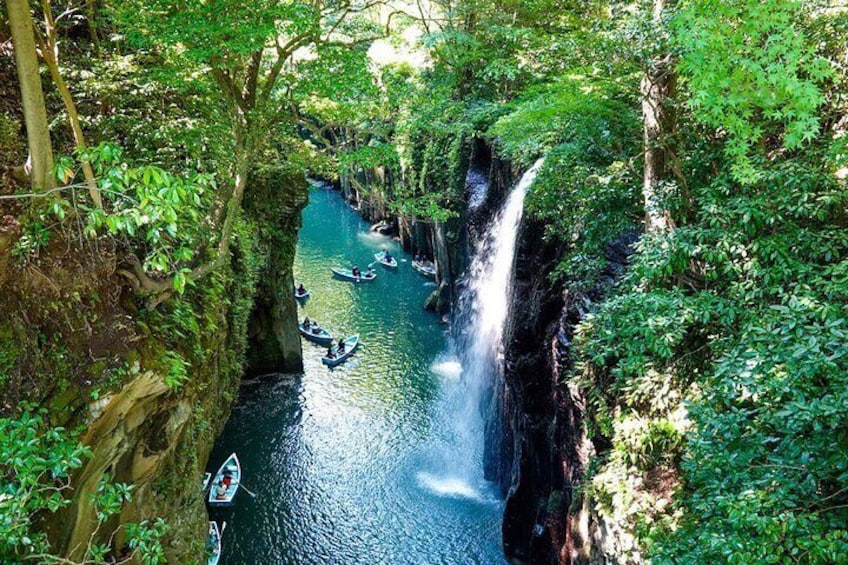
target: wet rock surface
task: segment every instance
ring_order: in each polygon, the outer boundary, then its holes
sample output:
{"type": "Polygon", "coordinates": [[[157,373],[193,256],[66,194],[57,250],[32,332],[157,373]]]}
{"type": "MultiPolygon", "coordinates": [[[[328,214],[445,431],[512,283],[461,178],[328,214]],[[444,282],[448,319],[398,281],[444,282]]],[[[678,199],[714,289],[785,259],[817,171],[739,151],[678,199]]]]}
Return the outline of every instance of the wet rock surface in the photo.
{"type": "Polygon", "coordinates": [[[563,244],[555,242],[542,244],[544,225],[527,218],[520,233],[510,317],[504,338],[505,369],[502,382],[496,383],[487,434],[487,477],[499,482],[506,497],[502,530],[505,555],[519,562],[560,564],[575,563],[605,563],[610,554],[598,548],[615,540],[612,525],[601,527],[575,496],[594,448],[586,437],[583,422],[584,403],[580,392],[569,387],[563,380],[574,363],[572,347],[573,333],[593,302],[605,296],[624,271],[638,234],[628,234],[609,244],[605,251],[608,264],[594,288],[585,294],[550,282],[550,276],[564,250],[563,244]]]}
{"type": "Polygon", "coordinates": [[[258,282],[258,291],[249,322],[249,347],[247,361],[247,376],[253,376],[278,372],[292,373],[303,371],[301,342],[294,322],[298,315],[293,290],[295,285],[292,268],[301,220],[301,212],[308,202],[307,182],[302,173],[269,167],[258,171],[254,176],[252,190],[245,204],[252,217],[260,218],[263,224],[262,243],[266,250],[267,260],[258,282]]]}

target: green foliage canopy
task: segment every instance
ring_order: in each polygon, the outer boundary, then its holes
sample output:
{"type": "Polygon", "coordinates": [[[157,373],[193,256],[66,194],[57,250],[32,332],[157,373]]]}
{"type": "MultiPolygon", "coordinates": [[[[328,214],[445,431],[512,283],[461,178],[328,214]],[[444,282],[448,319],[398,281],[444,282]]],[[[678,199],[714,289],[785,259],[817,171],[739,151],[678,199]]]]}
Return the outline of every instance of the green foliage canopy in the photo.
{"type": "Polygon", "coordinates": [[[829,62],[821,56],[801,24],[809,15],[802,1],[796,0],[748,0],[741,2],[724,2],[720,0],[692,0],[684,3],[673,20],[674,41],[681,51],[679,71],[687,79],[690,92],[687,101],[697,119],[725,132],[728,138],[724,150],[734,163],[734,175],[745,182],[755,179],[758,173],[751,159],[753,153],[762,153],[762,144],[770,136],[779,136],[785,149],[797,149],[814,138],[819,130],[818,108],[825,102],[821,85],[832,74],[829,62]]]}

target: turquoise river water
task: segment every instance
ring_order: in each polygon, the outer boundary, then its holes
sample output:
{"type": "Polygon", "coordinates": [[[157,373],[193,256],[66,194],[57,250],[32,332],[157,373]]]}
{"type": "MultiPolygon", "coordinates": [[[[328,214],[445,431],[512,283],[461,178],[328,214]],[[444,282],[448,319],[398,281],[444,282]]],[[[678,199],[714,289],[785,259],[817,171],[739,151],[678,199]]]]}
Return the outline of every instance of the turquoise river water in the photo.
{"type": "Polygon", "coordinates": [[[318,187],[310,190],[310,203],[304,212],[295,267],[296,278],[313,293],[299,313],[318,321],[337,336],[360,333],[362,346],[346,364],[332,370],[320,364],[325,348],[304,342],[304,375],[281,376],[244,384],[235,410],[212,454],[208,470],[214,472],[229,453],[237,452],[244,469],[243,482],[257,497],[240,492],[233,508],[213,511],[212,517],[228,523],[223,535],[222,565],[285,564],[505,564],[500,547],[500,518],[503,504],[482,477],[482,425],[463,416],[463,399],[467,394],[443,324],[421,306],[435,284],[411,269],[410,257],[388,238],[368,231],[368,225],[333,191],[318,187]],[[401,260],[395,273],[376,263],[377,281],[356,284],[334,279],[329,267],[357,264],[364,269],[384,246],[401,260]]]}

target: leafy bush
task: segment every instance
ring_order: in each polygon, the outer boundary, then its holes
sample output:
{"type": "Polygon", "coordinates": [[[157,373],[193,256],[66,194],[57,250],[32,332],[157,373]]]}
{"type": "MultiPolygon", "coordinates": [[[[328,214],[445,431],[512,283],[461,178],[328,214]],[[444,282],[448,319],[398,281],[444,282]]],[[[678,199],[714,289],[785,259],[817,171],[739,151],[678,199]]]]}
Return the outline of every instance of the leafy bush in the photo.
{"type": "Polygon", "coordinates": [[[831,563],[848,561],[848,465],[843,454],[848,450],[848,389],[847,290],[848,240],[841,225],[847,193],[813,151],[803,160],[787,159],[763,169],[759,181],[742,186],[725,173],[693,192],[699,213],[692,224],[671,232],[643,237],[635,264],[621,284],[621,294],[604,302],[583,327],[578,341],[583,361],[577,381],[588,391],[596,433],[611,439],[614,454],[599,468],[592,484],[602,501],[620,501],[606,509],[619,517],[629,503],[638,508],[625,519],[637,531],[655,563],[770,563],[774,562],[831,563]],[[638,487],[625,501],[616,486],[643,474],[658,464],[657,455],[680,462],[681,481],[674,505],[661,520],[646,502],[657,493],[638,487]],[[673,433],[649,434],[660,451],[646,450],[641,433],[633,434],[633,422],[676,422],[673,433]],[[681,431],[686,441],[674,440],[681,431]]]}
{"type": "Polygon", "coordinates": [[[203,230],[201,223],[204,204],[202,197],[206,192],[214,193],[215,181],[210,174],[195,174],[185,178],[175,175],[155,166],[131,167],[121,160],[122,154],[120,148],[106,143],[85,152],[80,158],[90,162],[98,177],[105,204],[104,209],[94,209],[89,212],[86,233],[91,237],[96,237],[99,230],[104,229],[112,235],[126,237],[131,247],[139,249],[145,270],[174,276],[174,290],[182,293],[187,282],[186,272],[199,244],[203,230]]]}
{"type": "MultiPolygon", "coordinates": [[[[72,490],[70,478],[73,471],[83,466],[83,459],[91,456],[91,450],[77,442],[77,433],[60,427],[50,428],[41,414],[26,410],[15,418],[0,418],[0,467],[4,480],[0,486],[0,560],[5,563],[35,560],[42,563],[58,563],[65,562],[59,557],[52,556],[46,535],[38,530],[40,517],[45,513],[54,513],[72,502],[68,495],[72,490]]],[[[130,547],[145,564],[152,565],[166,562],[160,540],[168,528],[160,519],[153,522],[125,525],[130,547]]],[[[113,484],[105,476],[91,498],[100,525],[119,512],[125,503],[131,500],[131,487],[123,484],[113,484]]],[[[111,546],[92,540],[85,550],[85,562],[99,564],[108,562],[111,546]]]]}

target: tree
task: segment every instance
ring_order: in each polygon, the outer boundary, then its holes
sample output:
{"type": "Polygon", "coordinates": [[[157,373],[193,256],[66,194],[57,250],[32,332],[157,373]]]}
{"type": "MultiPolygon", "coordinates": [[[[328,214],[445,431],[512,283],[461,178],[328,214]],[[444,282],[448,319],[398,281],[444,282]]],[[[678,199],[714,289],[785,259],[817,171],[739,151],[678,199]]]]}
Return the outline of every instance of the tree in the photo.
{"type": "Polygon", "coordinates": [[[805,20],[838,18],[839,10],[830,11],[817,3],[797,0],[750,0],[731,2],[716,0],[686,0],[672,21],[674,41],[680,54],[679,73],[686,79],[689,92],[686,102],[693,111],[696,119],[723,132],[728,137],[723,151],[733,162],[733,175],[744,183],[753,183],[762,173],[757,161],[769,156],[774,157],[781,149],[797,150],[815,138],[820,128],[819,109],[826,101],[821,87],[833,76],[834,65],[818,52],[821,46],[812,39],[804,28],[805,20]]]}
{"type": "MultiPolygon", "coordinates": [[[[36,527],[40,517],[68,506],[71,502],[67,494],[72,492],[71,475],[83,465],[82,461],[91,455],[90,449],[80,444],[75,433],[60,427],[49,428],[42,414],[23,411],[16,419],[0,418],[0,469],[5,479],[0,489],[0,560],[4,563],[34,562],[48,564],[73,565],[77,563],[52,553],[47,536],[36,527]]],[[[126,563],[136,557],[141,557],[144,563],[151,565],[164,562],[163,550],[160,540],[168,528],[162,520],[155,520],[123,525],[130,551],[129,556],[117,562],[126,563]]],[[[91,502],[95,506],[98,522],[97,531],[131,499],[132,488],[126,485],[110,483],[105,477],[99,484],[91,502]]],[[[97,565],[116,562],[109,558],[112,548],[106,544],[98,543],[94,535],[82,552],[83,560],[79,565],[97,565]]]]}
{"type": "Polygon", "coordinates": [[[87,148],[84,134],[80,123],[78,111],[72,95],[60,72],[59,63],[59,45],[57,33],[57,22],[64,17],[74,13],[75,9],[70,8],[66,10],[56,18],[54,18],[50,0],[42,0],[41,3],[44,20],[44,32],[37,37],[42,58],[46,64],[65,106],[68,117],[78,152],[83,156],[81,162],[86,184],[92,201],[97,208],[102,208],[102,201],[99,190],[90,161],[84,157],[87,148]]]}
{"type": "MultiPolygon", "coordinates": [[[[663,232],[671,226],[671,219],[662,194],[662,185],[668,176],[670,149],[668,145],[675,128],[675,110],[669,100],[673,98],[676,90],[676,80],[673,61],[670,53],[664,49],[649,60],[641,82],[642,108],[644,136],[644,158],[643,195],[645,215],[645,228],[647,232],[663,232]]],[[[657,33],[662,34],[665,24],[666,0],[653,0],[652,21],[657,33]]]]}
{"type": "MultiPolygon", "coordinates": [[[[167,49],[179,47],[183,57],[205,69],[219,88],[226,103],[233,142],[233,156],[229,171],[230,181],[221,183],[211,221],[218,234],[217,243],[211,257],[188,272],[187,279],[198,280],[219,267],[227,260],[234,224],[240,211],[251,170],[260,164],[263,154],[272,147],[274,134],[290,126],[297,112],[292,111],[299,76],[297,67],[310,59],[295,57],[299,51],[308,50],[320,54],[322,49],[341,46],[353,48],[383,35],[382,30],[370,23],[369,11],[386,3],[381,0],[368,0],[331,4],[266,0],[245,6],[242,2],[225,0],[210,3],[197,0],[175,6],[170,2],[159,0],[155,2],[127,2],[115,7],[117,14],[140,40],[167,49]]],[[[138,268],[139,262],[133,262],[124,273],[133,273],[140,289],[153,295],[147,306],[154,307],[173,293],[173,281],[152,279],[138,268]]]]}
{"type": "Polygon", "coordinates": [[[20,85],[29,150],[29,173],[32,186],[37,192],[49,189],[55,185],[53,170],[53,153],[47,121],[47,114],[39,71],[39,65],[32,19],[29,9],[29,3],[25,0],[7,0],[6,3],[14,47],[16,67],[20,85]]]}

